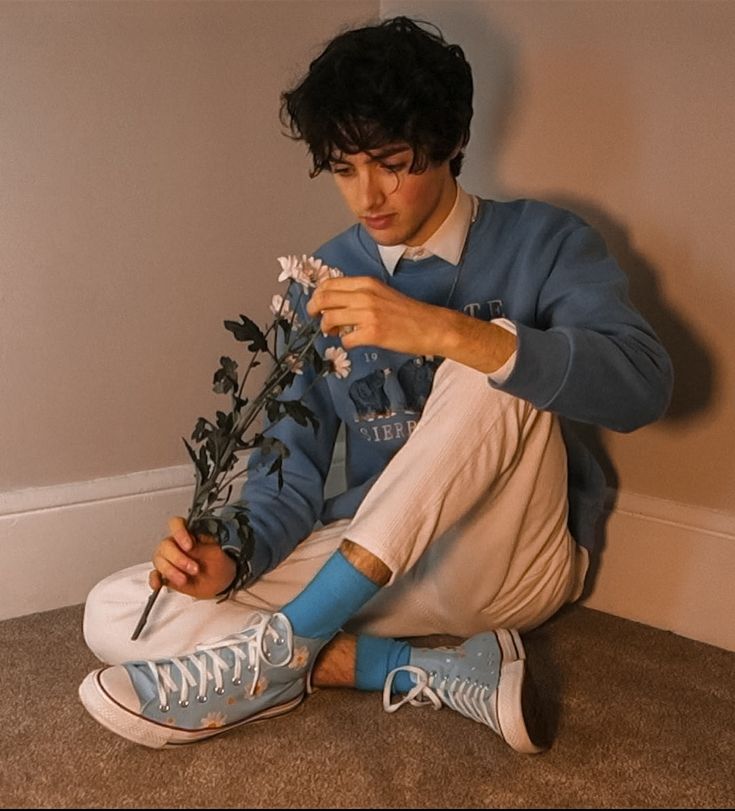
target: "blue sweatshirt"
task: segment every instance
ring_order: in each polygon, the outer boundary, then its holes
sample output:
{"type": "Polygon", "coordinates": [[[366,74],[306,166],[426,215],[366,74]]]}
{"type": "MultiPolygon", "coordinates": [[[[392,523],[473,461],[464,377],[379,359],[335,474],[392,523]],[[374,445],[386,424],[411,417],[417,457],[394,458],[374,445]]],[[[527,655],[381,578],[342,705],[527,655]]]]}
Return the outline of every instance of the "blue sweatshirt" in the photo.
{"type": "MultiPolygon", "coordinates": [[[[569,526],[574,539],[594,553],[599,518],[603,510],[606,482],[600,466],[574,430],[574,422],[592,424],[623,433],[634,430],[663,416],[670,400],[673,378],[670,358],[653,331],[628,298],[628,280],[598,234],[575,214],[539,201],[521,200],[503,203],[484,199],[469,232],[461,270],[434,255],[419,261],[401,259],[391,278],[386,275],[375,241],[357,224],[323,245],[314,255],[350,276],[373,276],[413,299],[452,308],[484,320],[500,317],[511,319],[517,330],[517,358],[512,372],[502,384],[487,383],[559,416],[567,448],[569,473],[569,526]]],[[[251,566],[253,579],[278,565],[318,524],[353,516],[370,487],[413,430],[421,414],[439,358],[421,358],[365,345],[350,351],[351,371],[345,379],[331,375],[315,382],[309,369],[282,395],[286,399],[302,398],[320,420],[317,432],[286,418],[267,432],[285,443],[290,452],[283,465],[283,489],[256,451],[248,462],[249,473],[239,498],[221,511],[223,518],[245,505],[256,540],[251,566]],[[346,490],[325,500],[324,485],[330,466],[339,424],[346,426],[346,490]]],[[[318,351],[341,344],[338,338],[319,338],[318,351]]],[[[233,525],[225,548],[240,549],[233,525]]]]}

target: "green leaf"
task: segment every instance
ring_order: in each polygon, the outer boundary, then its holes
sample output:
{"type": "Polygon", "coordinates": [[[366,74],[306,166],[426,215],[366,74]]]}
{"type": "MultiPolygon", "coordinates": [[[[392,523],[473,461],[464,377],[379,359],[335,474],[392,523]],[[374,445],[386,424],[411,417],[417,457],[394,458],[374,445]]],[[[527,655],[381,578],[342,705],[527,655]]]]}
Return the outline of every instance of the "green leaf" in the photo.
{"type": "Polygon", "coordinates": [[[205,480],[208,478],[210,469],[207,451],[204,445],[199,448],[199,455],[197,465],[202,474],[202,479],[205,480]]]}
{"type": "Polygon", "coordinates": [[[222,356],[220,360],[221,367],[215,372],[213,379],[213,390],[217,393],[225,393],[236,390],[238,386],[237,363],[228,357],[222,356]]]}
{"type": "Polygon", "coordinates": [[[228,434],[232,431],[234,423],[234,418],[231,412],[226,413],[221,411],[216,411],[217,427],[223,434],[228,434]]]}
{"type": "Polygon", "coordinates": [[[282,474],[283,457],[280,455],[276,457],[276,458],[268,470],[267,475],[272,475],[275,471],[278,475],[278,489],[281,490],[283,486],[283,472],[282,474]]]}
{"type": "Polygon", "coordinates": [[[267,417],[270,422],[277,422],[281,414],[281,406],[278,400],[273,399],[269,399],[266,405],[266,413],[267,417]]]}
{"type": "Polygon", "coordinates": [[[252,352],[263,351],[267,351],[267,342],[262,332],[256,323],[243,314],[240,314],[241,323],[235,321],[225,320],[224,325],[228,330],[232,332],[236,340],[243,342],[250,342],[248,348],[252,352]]]}
{"type": "Polygon", "coordinates": [[[289,400],[285,401],[280,401],[287,415],[293,418],[299,424],[305,426],[310,422],[315,432],[318,430],[319,423],[312,410],[298,400],[289,400]]]}
{"type": "Polygon", "coordinates": [[[191,439],[197,442],[199,442],[207,436],[209,435],[212,426],[210,422],[201,416],[197,421],[194,429],[191,435],[191,439]]]}

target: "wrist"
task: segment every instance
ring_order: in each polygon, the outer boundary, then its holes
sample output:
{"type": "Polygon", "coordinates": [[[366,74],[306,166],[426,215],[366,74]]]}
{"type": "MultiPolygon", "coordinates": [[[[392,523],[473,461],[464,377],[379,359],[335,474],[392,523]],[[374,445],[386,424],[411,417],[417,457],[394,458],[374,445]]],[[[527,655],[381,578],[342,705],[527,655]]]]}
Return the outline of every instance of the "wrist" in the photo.
{"type": "Polygon", "coordinates": [[[238,551],[230,548],[223,548],[224,553],[232,560],[234,566],[232,578],[227,586],[217,593],[217,596],[227,597],[233,591],[243,588],[247,583],[250,577],[251,573],[249,562],[244,560],[238,551]]]}
{"type": "Polygon", "coordinates": [[[434,353],[454,360],[486,374],[492,373],[501,368],[517,349],[517,338],[513,332],[497,324],[472,317],[460,312],[448,310],[440,323],[441,349],[434,353]]]}

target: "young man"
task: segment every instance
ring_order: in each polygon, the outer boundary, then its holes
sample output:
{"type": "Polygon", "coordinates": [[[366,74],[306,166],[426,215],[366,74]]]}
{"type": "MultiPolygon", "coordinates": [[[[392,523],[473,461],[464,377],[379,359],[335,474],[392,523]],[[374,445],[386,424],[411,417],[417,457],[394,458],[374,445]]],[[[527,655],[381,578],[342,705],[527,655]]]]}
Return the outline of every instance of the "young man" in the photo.
{"type": "Polygon", "coordinates": [[[231,552],[237,549],[236,533],[222,546],[207,537],[192,538],[178,517],[148,565],[133,567],[104,580],[88,595],[84,634],[93,652],[111,665],[90,673],[79,689],[82,702],[99,722],[126,738],[153,748],[191,742],[295,707],[314,686],[346,686],[383,691],[384,708],[392,712],[407,703],[449,707],[488,726],[517,751],[534,753],[549,746],[519,632],[538,626],[582,591],[604,488],[602,473],[568,428],[570,419],[627,432],[661,417],[669,401],[673,373],[667,353],[628,298],[626,278],[595,231],[572,213],[530,199],[503,203],[471,197],[457,182],[472,115],[472,76],[462,51],[429,26],[401,17],[341,34],[314,60],[302,82],[283,96],[283,120],[311,152],[313,175],[328,170],[358,222],[320,248],[316,256],[345,275],[322,283],[307,302],[307,314],[322,318],[321,350],[340,345],[348,352],[352,370],[345,378],[298,376],[287,396],[303,398],[320,420],[317,433],[285,420],[273,428],[290,450],[281,491],[255,455],[243,493],[221,513],[230,520],[246,503],[257,543],[249,572],[237,572],[231,552]],[[340,423],[346,430],[346,490],[325,502],[323,492],[340,423]],[[168,584],[144,637],[130,642],[130,634],[148,589],[168,584]],[[413,648],[400,637],[451,633],[467,640],[456,648],[413,648]],[[213,599],[235,579],[239,587],[230,601],[213,599]]]}

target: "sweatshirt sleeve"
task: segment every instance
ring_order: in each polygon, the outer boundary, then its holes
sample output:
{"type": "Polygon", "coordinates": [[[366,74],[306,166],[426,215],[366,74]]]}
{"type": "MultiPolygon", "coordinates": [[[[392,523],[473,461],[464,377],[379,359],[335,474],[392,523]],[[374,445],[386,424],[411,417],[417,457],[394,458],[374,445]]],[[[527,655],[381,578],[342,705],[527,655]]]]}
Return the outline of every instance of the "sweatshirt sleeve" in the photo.
{"type": "Polygon", "coordinates": [[[530,402],[539,409],[548,410],[575,421],[594,424],[619,432],[630,432],[663,416],[670,400],[673,382],[673,372],[670,357],[650,326],[629,300],[627,278],[597,232],[581,220],[570,216],[561,228],[551,217],[529,245],[524,246],[523,264],[531,263],[548,271],[539,290],[533,323],[516,322],[518,346],[515,367],[504,383],[492,385],[530,402]]]}
{"type": "MultiPolygon", "coordinates": [[[[309,364],[279,396],[279,400],[299,400],[311,410],[318,422],[316,431],[310,423],[302,425],[289,416],[272,425],[265,417],[263,426],[266,436],[279,439],[289,451],[282,465],[283,486],[279,489],[278,474],[268,472],[276,457],[263,454],[259,448],[252,452],[247,463],[247,474],[238,499],[230,501],[219,513],[227,525],[228,539],[223,545],[223,549],[238,552],[241,546],[233,517],[238,510],[246,510],[255,541],[250,576],[251,581],[273,569],[311,532],[320,516],[324,500],[324,486],[330,467],[339,424],[332,402],[328,384],[324,376],[317,376],[309,364]]],[[[307,316],[302,307],[297,314],[303,321],[307,316]]]]}

